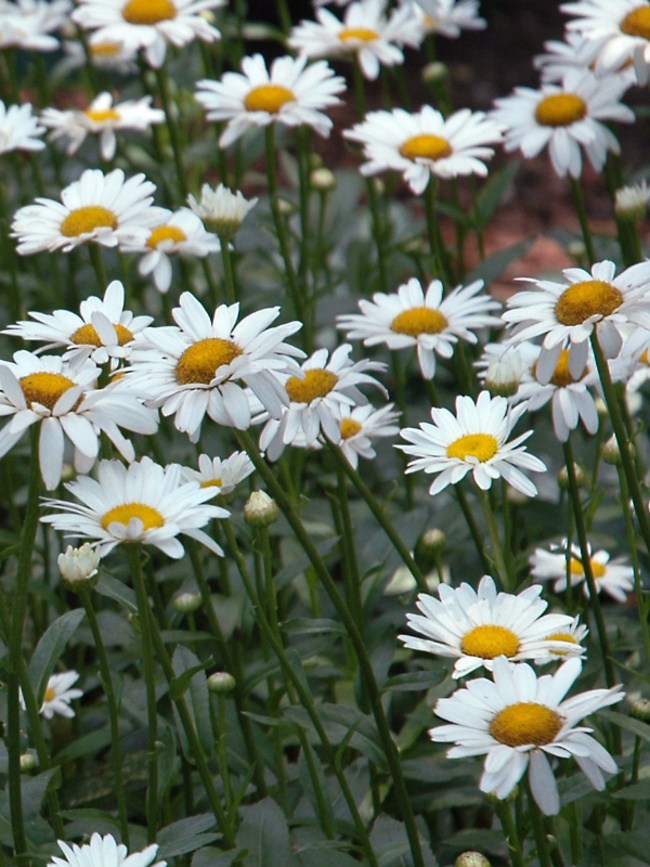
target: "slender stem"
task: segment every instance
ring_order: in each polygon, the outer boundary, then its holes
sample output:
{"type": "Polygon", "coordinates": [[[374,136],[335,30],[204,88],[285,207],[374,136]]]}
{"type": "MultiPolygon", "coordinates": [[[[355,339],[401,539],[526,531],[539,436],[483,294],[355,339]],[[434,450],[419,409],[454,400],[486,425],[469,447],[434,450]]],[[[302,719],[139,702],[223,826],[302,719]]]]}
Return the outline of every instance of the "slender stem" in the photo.
{"type": "Polygon", "coordinates": [[[492,570],[492,565],[487,557],[484,548],[484,539],[474,517],[473,513],[460,482],[454,486],[454,492],[455,494],[475,545],[481,564],[482,569],[485,574],[491,574],[492,570]]]}
{"type": "Polygon", "coordinates": [[[101,296],[105,291],[108,284],[105,267],[99,245],[92,242],[88,244],[88,249],[91,262],[97,280],[99,292],[101,296]]]}
{"type": "Polygon", "coordinates": [[[589,227],[581,183],[577,178],[570,177],[570,181],[577,213],[581,228],[587,257],[589,264],[593,265],[596,260],[592,237],[589,227]]]}
{"type": "Polygon", "coordinates": [[[549,843],[544,825],[544,821],[540,809],[534,799],[527,779],[526,784],[526,788],[530,819],[537,847],[537,852],[539,867],[552,867],[549,843]]]}
{"type": "Polygon", "coordinates": [[[446,253],[444,249],[436,213],[436,203],[438,187],[437,179],[432,176],[425,190],[424,197],[428,239],[434,266],[433,270],[435,274],[448,289],[450,283],[446,265],[446,253]]]}
{"type": "MultiPolygon", "coordinates": [[[[234,304],[237,300],[237,293],[233,263],[232,251],[230,250],[228,237],[222,234],[220,238],[222,263],[223,265],[226,300],[228,304],[234,304]]],[[[219,298],[215,295],[213,299],[213,303],[218,304],[219,298]]]]}
{"type": "Polygon", "coordinates": [[[178,182],[183,202],[187,200],[187,181],[182,159],[182,149],[180,143],[178,129],[176,121],[171,112],[171,106],[166,69],[163,67],[155,70],[156,79],[160,98],[165,114],[167,127],[171,144],[178,182]]]}
{"type": "Polygon", "coordinates": [[[514,575],[510,575],[507,567],[502,544],[500,539],[495,515],[487,492],[477,487],[479,498],[489,533],[492,546],[492,553],[495,563],[497,575],[501,583],[504,590],[508,592],[513,592],[515,588],[515,580],[514,575]]]}
{"type": "Polygon", "coordinates": [[[517,828],[512,815],[510,804],[504,801],[497,801],[495,805],[495,810],[503,829],[511,859],[512,867],[525,867],[526,863],[524,857],[517,828]]]}

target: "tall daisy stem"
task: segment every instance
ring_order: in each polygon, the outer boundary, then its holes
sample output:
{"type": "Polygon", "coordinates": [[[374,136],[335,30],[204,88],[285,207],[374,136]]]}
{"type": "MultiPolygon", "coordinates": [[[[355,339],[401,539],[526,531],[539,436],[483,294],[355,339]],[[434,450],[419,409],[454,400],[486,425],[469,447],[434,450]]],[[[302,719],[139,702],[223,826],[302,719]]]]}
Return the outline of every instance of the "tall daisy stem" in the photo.
{"type": "Polygon", "coordinates": [[[503,830],[510,855],[512,867],[526,867],[526,862],[524,858],[517,828],[511,810],[510,804],[505,801],[496,801],[495,805],[495,809],[503,830]]]}
{"type": "Polygon", "coordinates": [[[570,181],[577,214],[580,224],[586,251],[587,258],[590,266],[594,264],[596,260],[592,237],[588,222],[582,187],[579,179],[570,177],[570,181]]]}
{"type": "Polygon", "coordinates": [[[176,120],[172,114],[171,103],[166,69],[164,66],[155,70],[156,79],[160,98],[164,110],[169,137],[173,155],[177,178],[182,197],[184,203],[187,198],[187,181],[185,172],[182,161],[182,152],[176,120]]]}
{"type": "Polygon", "coordinates": [[[499,535],[496,519],[488,493],[477,486],[478,493],[489,534],[492,546],[492,554],[494,561],[498,578],[506,592],[514,592],[516,583],[515,576],[510,574],[507,566],[503,548],[499,535]]]}

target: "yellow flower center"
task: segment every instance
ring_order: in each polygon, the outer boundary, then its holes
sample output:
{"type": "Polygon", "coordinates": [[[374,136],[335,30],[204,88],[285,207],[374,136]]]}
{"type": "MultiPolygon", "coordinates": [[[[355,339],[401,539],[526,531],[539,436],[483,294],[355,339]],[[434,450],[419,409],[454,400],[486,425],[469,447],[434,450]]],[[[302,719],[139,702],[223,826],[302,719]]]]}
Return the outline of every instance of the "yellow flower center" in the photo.
{"type": "Polygon", "coordinates": [[[147,242],[147,246],[154,249],[163,241],[170,240],[175,243],[183,242],[188,238],[183,231],[175,226],[167,225],[162,225],[153,229],[147,242]]]}
{"type": "Polygon", "coordinates": [[[465,435],[452,442],[447,448],[447,456],[450,458],[456,458],[465,461],[470,457],[477,459],[480,462],[485,462],[491,459],[498,452],[498,444],[496,438],[489,434],[478,433],[465,435]]]}
{"type": "MultiPolygon", "coordinates": [[[[559,388],[565,387],[580,380],[584,374],[584,369],[582,375],[575,380],[569,369],[569,350],[562,349],[555,370],[549,382],[553,385],[559,388]]],[[[534,364],[533,372],[536,376],[537,363],[534,364]]]]}
{"type": "Polygon", "coordinates": [[[122,13],[124,20],[133,25],[153,25],[162,21],[176,18],[177,11],[174,3],[169,0],[129,0],[123,8],[122,13]]]}
{"type": "MultiPolygon", "coordinates": [[[[547,636],[547,641],[560,641],[577,645],[577,642],[574,636],[568,633],[557,633],[547,636]]],[[[557,649],[551,651],[552,654],[558,656],[565,656],[568,654],[565,652],[557,649]]]]}
{"type": "Polygon", "coordinates": [[[92,110],[88,109],[84,113],[89,120],[100,123],[102,122],[118,120],[120,119],[120,114],[115,109],[110,108],[105,110],[92,110]]]}
{"type": "Polygon", "coordinates": [[[463,636],[461,648],[465,654],[485,659],[493,659],[500,655],[504,655],[510,658],[516,655],[519,649],[520,643],[516,634],[509,629],[498,625],[482,625],[474,628],[463,636]]]}
{"type": "Polygon", "coordinates": [[[55,690],[50,687],[48,687],[45,692],[43,699],[44,702],[49,702],[53,700],[55,698],[56,694],[55,690]]]}
{"type": "Polygon", "coordinates": [[[639,358],[639,363],[643,364],[647,366],[650,366],[650,360],[648,351],[647,349],[642,352],[642,353],[639,358]]]}
{"type": "Polygon", "coordinates": [[[417,337],[422,334],[439,334],[447,327],[448,323],[444,315],[437,310],[426,307],[417,307],[402,312],[395,317],[391,323],[390,328],[396,333],[417,337]]]}
{"type": "Polygon", "coordinates": [[[216,487],[223,487],[223,482],[221,478],[216,479],[203,481],[199,484],[201,488],[216,487]]]}
{"type": "Polygon", "coordinates": [[[62,222],[60,228],[61,233],[67,237],[76,237],[85,233],[92,233],[96,228],[107,227],[113,229],[117,228],[117,218],[113,212],[102,206],[85,206],[73,210],[65,218],[62,222]]]}
{"type": "Polygon", "coordinates": [[[32,403],[38,403],[52,410],[60,397],[69,389],[75,387],[76,383],[62,374],[47,372],[36,372],[20,378],[19,383],[23,392],[27,405],[31,407],[32,403]]]}
{"type": "Polygon", "coordinates": [[[206,338],[195,343],[182,353],[176,365],[175,374],[177,382],[182,385],[193,383],[209,384],[214,377],[216,372],[221,366],[229,364],[242,353],[237,344],[230,340],[219,338],[206,338]]]}
{"type": "Polygon", "coordinates": [[[552,742],[562,727],[562,719],[559,714],[546,706],[535,702],[518,702],[505,708],[494,716],[489,729],[490,733],[497,741],[512,747],[527,745],[543,746],[552,742]]]}
{"type": "MultiPolygon", "coordinates": [[[[70,341],[77,345],[90,345],[98,347],[103,345],[101,340],[95,328],[92,324],[85,324],[77,329],[70,337],[70,341]]],[[[113,326],[116,332],[119,347],[133,340],[134,336],[131,331],[124,326],[119,324],[114,324],[113,326]]]]}
{"type": "Polygon", "coordinates": [[[541,100],[536,109],[535,118],[539,124],[552,127],[567,126],[585,117],[587,113],[587,106],[583,99],[575,94],[563,93],[548,96],[541,100]]]}
{"type": "Polygon", "coordinates": [[[379,38],[380,34],[376,31],[369,28],[347,28],[340,30],[338,35],[340,40],[345,42],[347,41],[356,40],[364,42],[368,42],[379,38]]]}
{"type": "Polygon", "coordinates": [[[285,386],[288,395],[291,401],[301,403],[311,403],[314,399],[325,397],[335,386],[338,381],[338,377],[333,373],[325,369],[313,369],[307,371],[303,379],[294,376],[290,377],[285,386]]]}
{"type": "Polygon", "coordinates": [[[278,113],[282,106],[287,103],[295,100],[295,95],[290,89],[281,85],[273,84],[267,84],[255,87],[248,93],[244,100],[244,107],[249,111],[265,111],[272,114],[278,113]]]}
{"type": "Polygon", "coordinates": [[[143,525],[143,531],[146,531],[164,526],[164,520],[161,514],[154,508],[148,505],[139,503],[126,503],[114,507],[104,514],[101,519],[101,526],[108,532],[109,526],[113,523],[118,523],[126,527],[132,518],[140,519],[143,525]]]}
{"type": "Polygon", "coordinates": [[[419,158],[435,160],[450,156],[453,152],[449,143],[445,138],[430,134],[421,134],[407,139],[399,148],[399,152],[403,157],[413,160],[419,158]]]}
{"type": "Polygon", "coordinates": [[[639,37],[650,41],[650,6],[645,5],[636,8],[629,12],[623,19],[620,24],[620,30],[627,35],[639,37]]]}
{"type": "Polygon", "coordinates": [[[100,56],[110,56],[118,54],[121,49],[121,45],[117,43],[108,42],[89,46],[91,55],[100,56]]]}
{"type": "Polygon", "coordinates": [[[555,314],[558,321],[564,325],[578,325],[594,315],[605,317],[614,312],[622,303],[624,299],[623,294],[615,287],[607,282],[599,280],[589,280],[576,283],[567,288],[560,296],[555,305],[555,314]]]}
{"type": "Polygon", "coordinates": [[[357,434],[362,430],[362,425],[357,420],[347,417],[341,421],[340,428],[341,437],[345,440],[352,437],[357,434]]]}
{"type": "MultiPolygon", "coordinates": [[[[569,566],[569,570],[572,575],[579,576],[584,576],[584,568],[582,562],[575,558],[571,558],[569,566]]],[[[592,573],[595,579],[603,577],[606,573],[606,566],[594,561],[593,558],[590,560],[592,573]]]]}

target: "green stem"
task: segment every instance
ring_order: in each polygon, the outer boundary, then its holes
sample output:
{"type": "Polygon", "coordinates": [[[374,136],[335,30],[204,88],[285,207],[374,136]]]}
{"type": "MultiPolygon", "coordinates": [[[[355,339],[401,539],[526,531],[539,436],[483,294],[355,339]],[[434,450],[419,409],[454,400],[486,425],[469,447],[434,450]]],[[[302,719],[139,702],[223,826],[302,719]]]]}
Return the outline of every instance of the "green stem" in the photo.
{"type": "Polygon", "coordinates": [[[544,819],[540,809],[534,799],[527,779],[526,787],[529,810],[529,815],[537,847],[537,852],[539,867],[552,867],[549,843],[544,825],[544,819]]]}
{"type": "Polygon", "coordinates": [[[156,79],[160,98],[165,115],[168,132],[172,149],[177,178],[183,202],[186,201],[188,192],[187,187],[187,181],[182,160],[182,150],[179,138],[178,128],[176,121],[171,112],[171,103],[165,66],[155,70],[156,79]]]}
{"type": "Polygon", "coordinates": [[[88,245],[88,250],[92,266],[96,276],[100,296],[103,296],[108,284],[106,272],[100,248],[98,244],[90,242],[88,245]]]}
{"type": "Polygon", "coordinates": [[[475,520],[473,513],[460,482],[454,486],[454,492],[462,512],[475,545],[481,564],[482,569],[485,574],[491,574],[492,570],[492,565],[486,555],[484,548],[484,538],[475,520]]]}
{"type": "Polygon", "coordinates": [[[589,265],[593,265],[596,260],[592,237],[589,227],[581,183],[579,179],[569,176],[571,186],[577,213],[581,228],[587,257],[589,265]]]}
{"type": "Polygon", "coordinates": [[[518,833],[517,827],[513,819],[510,804],[504,801],[497,801],[495,805],[495,810],[503,829],[511,859],[512,867],[526,867],[526,863],[524,857],[518,833]]]}
{"type": "Polygon", "coordinates": [[[511,593],[515,591],[515,576],[509,574],[505,559],[503,548],[499,535],[496,519],[488,493],[477,486],[479,498],[490,537],[492,548],[492,553],[496,568],[496,575],[505,591],[511,593]]]}
{"type": "Polygon", "coordinates": [[[424,197],[428,239],[432,258],[434,275],[440,279],[444,286],[448,288],[450,284],[449,276],[446,264],[446,254],[441,236],[436,213],[436,203],[438,188],[437,179],[432,176],[425,190],[424,197]]]}
{"type": "MultiPolygon", "coordinates": [[[[228,304],[234,304],[237,300],[237,291],[235,281],[232,252],[229,247],[229,241],[227,236],[221,234],[220,238],[222,263],[223,265],[225,290],[226,300],[228,304]]],[[[219,303],[218,293],[215,292],[213,299],[215,306],[219,303]]]]}

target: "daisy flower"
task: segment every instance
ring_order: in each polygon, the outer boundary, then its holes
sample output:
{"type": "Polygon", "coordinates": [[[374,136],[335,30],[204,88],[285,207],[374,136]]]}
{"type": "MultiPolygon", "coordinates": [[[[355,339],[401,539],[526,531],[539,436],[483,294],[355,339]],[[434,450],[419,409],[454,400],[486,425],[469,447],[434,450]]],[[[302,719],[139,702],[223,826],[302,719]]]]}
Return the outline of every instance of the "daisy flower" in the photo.
{"type": "Polygon", "coordinates": [[[364,157],[369,160],[360,167],[363,175],[372,175],[389,170],[400,171],[414,194],[421,194],[426,188],[432,175],[442,179],[473,174],[483,177],[488,173],[483,161],[492,157],[495,151],[487,145],[502,141],[502,131],[495,121],[482,112],[472,112],[468,109],[462,109],[445,118],[440,112],[430,106],[423,106],[418,113],[410,113],[401,108],[370,112],[361,123],[342,133],[347,138],[362,144],[364,157]]]}
{"type": "Polygon", "coordinates": [[[39,126],[39,119],[32,114],[32,104],[12,105],[6,106],[4,102],[0,100],[0,154],[16,150],[36,151],[45,148],[45,143],[39,137],[46,131],[44,126],[39,126]]]}
{"type": "Polygon", "coordinates": [[[80,503],[56,499],[45,500],[47,506],[58,511],[44,516],[40,519],[69,536],[91,539],[103,558],[120,543],[154,545],[170,558],[179,559],[184,555],[184,549],[177,536],[184,533],[221,557],[223,550],[202,528],[213,519],[229,518],[229,512],[221,507],[205,503],[215,495],[210,488],[202,488],[197,481],[184,481],[180,465],[160,466],[147,457],[126,466],[118,460],[101,460],[98,466],[97,479],[82,475],[64,486],[80,503]]]}
{"type": "Polygon", "coordinates": [[[539,355],[539,347],[527,340],[517,344],[507,343],[487,343],[484,347],[481,356],[474,364],[478,371],[477,375],[484,389],[490,392],[491,396],[502,396],[507,398],[512,405],[519,402],[519,391],[522,385],[533,378],[533,370],[539,355]]]}
{"type": "Polygon", "coordinates": [[[515,342],[543,336],[542,348],[536,370],[539,380],[548,382],[557,367],[562,349],[569,349],[568,370],[575,379],[582,374],[587,360],[589,340],[595,332],[606,357],[613,358],[620,352],[626,329],[630,324],[650,330],[650,313],[648,309],[648,298],[650,279],[650,262],[646,261],[632,266],[616,276],[616,266],[614,262],[607,260],[592,265],[591,272],[577,267],[563,270],[565,282],[519,278],[535,285],[536,289],[519,291],[508,299],[508,308],[501,316],[508,326],[515,326],[510,339],[515,342]]]}
{"type": "MultiPolygon", "coordinates": [[[[54,855],[47,867],[106,867],[149,867],[156,855],[158,848],[158,844],[151,844],[142,851],[129,855],[126,846],[117,843],[110,833],[102,837],[96,831],[91,837],[90,842],[81,846],[75,844],[71,846],[59,839],[58,844],[66,859],[54,855]]],[[[167,861],[158,861],[151,867],[166,867],[167,861]]]]}
{"type": "Polygon", "coordinates": [[[162,123],[165,119],[164,110],[151,108],[151,97],[147,96],[136,100],[128,100],[114,105],[112,93],[104,92],[97,96],[85,110],[75,109],[62,111],[54,108],[46,108],[41,115],[41,122],[51,130],[48,138],[53,141],[63,137],[69,139],[69,144],[66,150],[67,155],[73,155],[81,146],[88,134],[98,134],[102,160],[111,161],[115,155],[117,139],[115,134],[117,130],[132,130],[147,131],[151,125],[162,123]]]}
{"type": "Polygon", "coordinates": [[[72,5],[68,0],[19,0],[15,3],[4,0],[0,9],[2,20],[2,27],[0,31],[0,49],[13,48],[45,52],[54,51],[59,48],[59,40],[50,34],[62,27],[68,22],[72,5]]]}
{"type": "Polygon", "coordinates": [[[561,84],[547,83],[537,90],[523,87],[516,88],[511,96],[495,100],[492,118],[506,129],[504,147],[507,153],[520,149],[525,158],[536,157],[547,145],[553,168],[559,177],[580,177],[582,170],[581,146],[597,172],[603,168],[608,152],[620,153],[620,146],[616,138],[603,121],[634,122],[634,112],[620,101],[630,82],[626,76],[612,75],[596,77],[590,70],[570,70],[565,76],[561,84]]]}
{"type": "Polygon", "coordinates": [[[50,314],[29,311],[28,315],[32,319],[10,325],[2,332],[29,341],[42,341],[47,344],[39,351],[47,351],[54,348],[65,347],[64,359],[71,360],[77,357],[90,357],[97,364],[105,364],[109,359],[115,364],[120,360],[128,357],[136,337],[153,321],[153,317],[145,315],[134,317],[130,311],[124,310],[124,287],[120,281],[114,280],[108,286],[102,298],[91,296],[81,302],[78,314],[65,310],[57,310],[50,314]]]}
{"type": "Polygon", "coordinates": [[[256,54],[242,59],[241,73],[226,72],[219,81],[204,79],[197,82],[196,100],[206,109],[207,121],[228,122],[219,140],[220,147],[227,147],[251,127],[264,127],[277,122],[293,127],[304,124],[308,125],[321,135],[328,137],[332,128],[332,121],[322,111],[341,102],[337,95],[345,90],[345,80],[336,74],[324,60],[307,66],[307,57],[294,58],[290,56],[275,58],[268,71],[262,54],[256,54]]]}
{"type": "MultiPolygon", "coordinates": [[[[279,419],[269,418],[260,436],[260,448],[272,462],[281,455],[285,446],[291,444],[306,448],[313,447],[322,431],[330,441],[337,443],[341,440],[340,421],[341,407],[368,403],[358,386],[364,384],[373,385],[384,391],[383,386],[367,371],[384,371],[386,364],[363,359],[354,363],[348,358],[352,348],[350,344],[343,344],[335,349],[330,357],[327,349],[319,349],[302,364],[302,369],[293,375],[282,374],[288,404],[279,419]]],[[[265,421],[269,414],[261,414],[255,421],[265,421]]]]}
{"type": "Polygon", "coordinates": [[[95,68],[109,70],[113,73],[128,75],[138,72],[137,59],[137,50],[124,46],[121,42],[110,41],[92,34],[87,40],[88,53],[80,41],[63,40],[64,57],[56,68],[58,73],[62,78],[72,71],[84,67],[89,60],[95,68]]]}
{"type": "Polygon", "coordinates": [[[217,236],[206,231],[201,219],[189,208],[181,208],[175,212],[167,212],[160,215],[162,220],[151,229],[148,237],[143,244],[124,244],[124,252],[145,253],[139,261],[138,272],[144,276],[151,274],[156,288],[163,294],[169,290],[172,279],[171,255],[179,255],[203,258],[220,250],[220,243],[217,236]]]}
{"type": "Polygon", "coordinates": [[[487,21],[479,16],[479,0],[418,0],[415,7],[423,16],[423,26],[426,33],[431,33],[450,38],[459,38],[463,29],[472,30],[484,29],[487,25],[487,21]]]}
{"type": "MultiPolygon", "coordinates": [[[[65,672],[54,674],[49,677],[40,712],[47,719],[52,719],[55,714],[72,719],[75,715],[74,711],[70,706],[71,701],[83,696],[83,690],[70,687],[78,681],[80,674],[76,671],[72,670],[65,672]]],[[[20,691],[19,698],[22,709],[26,708],[22,691],[20,691]]]]}
{"type": "MultiPolygon", "coordinates": [[[[589,69],[598,76],[600,72],[594,68],[594,62],[598,53],[598,45],[592,41],[585,38],[579,33],[568,31],[565,35],[565,41],[555,40],[549,40],[544,43],[545,53],[533,57],[533,66],[540,71],[542,83],[555,82],[561,82],[569,71],[589,69]]],[[[636,79],[632,70],[633,77],[630,84],[635,83],[636,79]]]]}
{"type": "Polygon", "coordinates": [[[219,8],[225,5],[225,0],[80,0],[72,15],[72,19],[84,29],[94,30],[98,40],[121,43],[130,50],[142,49],[147,63],[154,68],[160,68],[164,63],[168,43],[178,48],[185,46],[195,39],[210,43],[220,38],[220,31],[210,24],[203,13],[208,10],[219,8]]]}
{"type": "Polygon", "coordinates": [[[533,797],[544,814],[553,816],[559,812],[560,802],[556,781],[548,758],[573,758],[594,788],[603,791],[605,782],[602,772],[615,773],[618,767],[610,755],[590,734],[591,728],[576,725],[585,717],[624,698],[620,685],[609,689],[595,689],[564,698],[582,671],[581,659],[572,658],[563,663],[554,674],[537,677],[532,667],[525,663],[510,663],[504,656],[494,660],[493,679],[475,678],[449,698],[438,699],[435,714],[450,723],[430,729],[429,734],[434,742],[454,743],[447,753],[447,758],[463,758],[485,754],[484,770],[479,785],[481,791],[504,800],[526,772],[533,797]]]}
{"type": "Polygon", "coordinates": [[[455,345],[459,339],[472,343],[478,342],[474,330],[500,324],[500,320],[488,313],[500,308],[500,304],[485,294],[479,295],[483,287],[483,280],[476,281],[465,287],[458,286],[443,298],[443,286],[440,280],[432,280],[425,293],[418,278],[413,278],[401,285],[395,294],[374,293],[372,301],[364,299],[358,301],[362,314],[347,314],[338,316],[338,328],[345,330],[348,339],[362,339],[365,346],[373,346],[384,342],[391,351],[416,346],[422,377],[430,380],[435,374],[437,354],[446,359],[452,358],[455,345]]]}
{"type": "Polygon", "coordinates": [[[74,447],[74,467],[79,472],[88,472],[98,456],[100,433],[105,433],[123,457],[130,462],[135,457],[132,443],[124,437],[119,428],[143,434],[154,434],[158,426],[157,414],[147,407],[119,381],[99,390],[95,385],[101,370],[89,359],[81,357],[68,361],[59,356],[39,355],[23,350],[15,352],[13,362],[0,361],[0,416],[9,420],[0,432],[0,456],[4,456],[13,447],[32,424],[40,423],[39,446],[39,462],[44,484],[49,491],[55,489],[61,480],[66,437],[74,447]]]}
{"type": "Polygon", "coordinates": [[[560,6],[561,11],[576,17],[567,23],[566,27],[569,32],[576,31],[595,44],[598,50],[596,64],[597,68],[608,71],[617,70],[629,62],[633,62],[639,84],[644,87],[648,82],[648,67],[650,63],[650,4],[645,0],[580,0],[580,2],[565,3],[560,6]]]}
{"type": "Polygon", "coordinates": [[[507,441],[515,425],[525,410],[523,406],[510,409],[507,400],[499,396],[492,398],[487,391],[481,391],[476,402],[469,396],[460,395],[456,399],[456,415],[444,408],[434,407],[430,410],[433,424],[422,423],[419,428],[406,428],[401,431],[401,436],[412,444],[396,446],[407,454],[415,456],[405,471],[411,473],[421,470],[428,474],[439,474],[429,488],[429,493],[434,496],[450,484],[457,485],[470,471],[479,489],[490,489],[493,480],[501,477],[514,488],[528,496],[535,496],[538,490],[522,471],[543,472],[547,469],[542,461],[526,452],[522,444],[534,431],[528,431],[511,441],[507,441]]]}
{"type": "MultiPolygon", "coordinates": [[[[559,656],[564,657],[572,655],[584,655],[585,650],[581,645],[585,639],[589,631],[586,625],[580,623],[580,618],[578,614],[572,620],[568,627],[562,627],[558,630],[551,633],[547,636],[547,640],[555,642],[564,642],[570,646],[564,649],[553,649],[550,656],[555,658],[559,656]]],[[[549,661],[536,659],[535,662],[539,664],[549,661]]]]}
{"type": "Polygon", "coordinates": [[[373,81],[378,77],[381,67],[399,65],[405,61],[401,46],[418,47],[422,39],[422,27],[409,2],[394,8],[387,17],[385,0],[360,0],[347,5],[343,22],[328,10],[320,8],[315,11],[316,21],[304,21],[291,29],[287,43],[290,48],[307,57],[325,57],[332,58],[355,56],[365,77],[373,81]]]}
{"type": "Polygon", "coordinates": [[[646,180],[643,180],[638,183],[634,183],[617,189],[615,195],[615,212],[618,217],[631,220],[638,220],[643,218],[646,214],[650,197],[650,188],[646,180]]]}
{"type": "Polygon", "coordinates": [[[22,207],[14,215],[11,236],[18,239],[17,252],[23,256],[45,251],[51,252],[60,248],[65,254],[85,243],[92,242],[111,247],[148,238],[148,228],[158,222],[160,209],[152,206],[155,185],[141,173],[126,180],[122,169],[116,169],[106,175],[100,170],[86,169],[78,180],[65,187],[61,193],[61,202],[46,198],[37,198],[36,203],[22,207]]]}
{"type": "MultiPolygon", "coordinates": [[[[571,587],[582,583],[585,595],[590,594],[585,578],[584,561],[579,547],[575,544],[568,548],[568,540],[564,539],[559,545],[552,546],[550,550],[537,547],[530,559],[531,574],[537,581],[554,580],[553,589],[556,594],[565,591],[570,580],[571,587]]],[[[626,563],[624,556],[611,559],[608,552],[602,549],[593,553],[589,545],[589,557],[591,569],[598,592],[605,591],[618,603],[626,603],[628,594],[634,589],[634,569],[626,563]]]]}
{"type": "Polygon", "coordinates": [[[211,318],[201,303],[189,291],[180,295],[180,306],[171,311],[177,326],[146,329],[140,348],[133,351],[131,368],[127,372],[128,382],[151,406],[160,407],[164,416],[174,415],[176,429],[189,435],[192,442],[197,441],[205,414],[219,424],[246,429],[251,421],[250,397],[242,384],[248,387],[271,415],[278,417],[289,400],[279,374],[287,370],[301,372],[294,358],[303,356],[302,352],[283,341],[302,327],[298,321],[270,327],[281,311],[279,307],[261,309],[245,317],[238,324],[239,304],[220,305],[211,318]]]}
{"type": "Polygon", "coordinates": [[[548,638],[551,633],[569,628],[573,617],[562,614],[544,614],[548,602],[540,598],[541,585],[532,585],[518,594],[498,593],[493,579],[486,575],[481,580],[476,591],[466,582],[456,589],[441,583],[438,588],[439,599],[426,594],[419,594],[417,604],[422,614],[407,613],[408,626],[426,638],[404,635],[397,636],[409,648],[455,659],[453,678],[464,677],[482,666],[491,671],[496,657],[505,656],[515,662],[523,660],[548,661],[553,651],[567,651],[566,645],[548,638]]]}
{"type": "Polygon", "coordinates": [[[202,488],[211,488],[213,495],[226,495],[232,493],[238,485],[255,471],[255,467],[246,453],[237,451],[224,459],[217,457],[212,458],[205,454],[201,454],[198,459],[198,470],[194,470],[188,467],[182,467],[182,475],[188,480],[198,481],[202,488]]]}
{"type": "Polygon", "coordinates": [[[372,440],[381,437],[393,437],[399,432],[399,427],[396,423],[399,418],[399,413],[393,409],[394,404],[390,403],[376,410],[371,404],[351,407],[343,405],[340,408],[339,431],[339,441],[334,441],[353,468],[357,469],[360,457],[370,460],[376,456],[372,440]]]}
{"type": "Polygon", "coordinates": [[[240,191],[233,192],[221,183],[214,189],[206,183],[202,185],[200,197],[198,201],[192,194],[188,196],[187,202],[190,208],[203,222],[208,228],[225,240],[232,238],[237,232],[247,215],[258,202],[258,198],[247,200],[240,191]]]}

